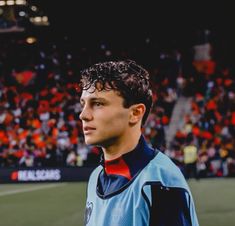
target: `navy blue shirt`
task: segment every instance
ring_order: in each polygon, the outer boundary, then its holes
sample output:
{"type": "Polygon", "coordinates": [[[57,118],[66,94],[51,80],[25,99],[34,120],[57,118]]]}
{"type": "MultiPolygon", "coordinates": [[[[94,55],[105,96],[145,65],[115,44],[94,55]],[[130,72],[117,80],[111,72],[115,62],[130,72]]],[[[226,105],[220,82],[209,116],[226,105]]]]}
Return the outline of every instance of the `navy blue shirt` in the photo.
{"type": "Polygon", "coordinates": [[[100,195],[105,196],[114,193],[118,191],[123,187],[141,171],[155,156],[155,151],[149,148],[143,136],[141,136],[139,140],[138,144],[135,149],[125,154],[120,157],[109,161],[105,161],[102,157],[101,163],[104,168],[100,175],[99,174],[98,185],[97,190],[100,195]]]}

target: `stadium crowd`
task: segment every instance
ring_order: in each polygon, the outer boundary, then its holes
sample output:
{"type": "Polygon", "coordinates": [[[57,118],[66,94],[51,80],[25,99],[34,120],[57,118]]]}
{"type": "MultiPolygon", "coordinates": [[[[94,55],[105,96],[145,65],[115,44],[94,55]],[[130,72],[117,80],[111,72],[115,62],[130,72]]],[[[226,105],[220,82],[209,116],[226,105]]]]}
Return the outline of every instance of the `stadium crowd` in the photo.
{"type": "Polygon", "coordinates": [[[220,64],[216,59],[202,60],[194,59],[188,60],[180,49],[161,50],[155,54],[159,58],[152,64],[147,61],[150,56],[144,61],[144,55],[140,60],[134,54],[140,50],[146,49],[145,55],[149,55],[149,39],[143,40],[143,45],[132,49],[120,49],[109,46],[105,43],[100,44],[95,47],[73,46],[66,36],[61,42],[46,41],[39,37],[19,38],[2,38],[0,50],[0,167],[57,167],[93,166],[99,163],[100,148],[85,146],[79,116],[81,109],[79,99],[80,91],[79,84],[79,70],[92,63],[119,58],[125,59],[130,58],[139,60],[149,68],[154,95],[152,111],[143,130],[147,140],[154,148],[158,148],[169,155],[189,177],[226,176],[235,175],[235,86],[233,72],[229,66],[220,64]],[[175,103],[181,95],[192,98],[191,112],[183,117],[184,123],[183,129],[178,130],[169,147],[166,146],[166,129],[169,125],[175,103]],[[189,151],[190,158],[186,158],[187,148],[195,153],[189,151]],[[186,167],[187,163],[191,166],[187,172],[186,167]]]}

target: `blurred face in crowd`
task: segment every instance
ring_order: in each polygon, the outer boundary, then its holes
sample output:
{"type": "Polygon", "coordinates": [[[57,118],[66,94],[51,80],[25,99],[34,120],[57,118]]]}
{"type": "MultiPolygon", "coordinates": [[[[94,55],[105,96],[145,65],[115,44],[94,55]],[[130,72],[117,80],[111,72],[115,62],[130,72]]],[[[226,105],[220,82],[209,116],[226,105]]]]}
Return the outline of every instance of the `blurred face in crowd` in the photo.
{"type": "Polygon", "coordinates": [[[87,90],[83,90],[82,95],[80,101],[83,109],[80,115],[80,119],[82,120],[83,128],[85,139],[86,144],[97,145],[103,147],[109,147],[117,142],[121,142],[122,139],[126,139],[126,135],[127,137],[130,125],[130,121],[131,107],[126,109],[123,105],[123,98],[119,95],[117,91],[111,90],[102,90],[100,91],[92,87],[87,90]]]}

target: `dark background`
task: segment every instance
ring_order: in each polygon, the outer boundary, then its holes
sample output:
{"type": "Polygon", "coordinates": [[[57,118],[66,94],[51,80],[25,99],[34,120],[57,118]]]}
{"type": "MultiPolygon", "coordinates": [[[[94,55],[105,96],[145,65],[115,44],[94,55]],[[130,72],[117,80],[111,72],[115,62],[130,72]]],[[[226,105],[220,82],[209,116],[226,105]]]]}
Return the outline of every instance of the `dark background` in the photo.
{"type": "Polygon", "coordinates": [[[233,7],[229,4],[225,2],[206,1],[202,2],[198,1],[191,1],[187,3],[180,1],[160,1],[149,2],[145,1],[140,2],[138,1],[82,1],[68,0],[64,2],[56,0],[41,0],[40,5],[42,9],[48,16],[51,24],[50,28],[51,36],[55,35],[56,37],[60,36],[67,35],[73,40],[87,43],[107,41],[117,46],[130,45],[137,45],[146,38],[150,38],[155,44],[164,48],[173,48],[171,47],[188,48],[197,43],[205,41],[205,37],[202,31],[206,29],[210,30],[209,41],[216,45],[220,52],[227,57],[232,57],[235,49],[234,40],[235,19],[233,15],[233,7]]]}
{"type": "Polygon", "coordinates": [[[78,32],[80,36],[85,36],[95,34],[99,36],[108,35],[112,37],[117,35],[121,36],[126,36],[148,35],[163,36],[167,39],[173,37],[167,37],[171,35],[182,38],[187,41],[185,35],[189,34],[196,29],[202,29],[206,28],[214,31],[218,35],[228,36],[232,34],[232,30],[234,30],[235,19],[232,12],[232,8],[228,3],[211,1],[200,3],[200,1],[192,1],[189,3],[177,2],[169,2],[165,1],[160,3],[156,1],[153,3],[133,1],[134,2],[126,1],[114,1],[84,2],[72,0],[63,1],[53,0],[40,0],[41,7],[48,15],[52,26],[55,32],[61,33],[66,32],[73,33],[78,32]]]}

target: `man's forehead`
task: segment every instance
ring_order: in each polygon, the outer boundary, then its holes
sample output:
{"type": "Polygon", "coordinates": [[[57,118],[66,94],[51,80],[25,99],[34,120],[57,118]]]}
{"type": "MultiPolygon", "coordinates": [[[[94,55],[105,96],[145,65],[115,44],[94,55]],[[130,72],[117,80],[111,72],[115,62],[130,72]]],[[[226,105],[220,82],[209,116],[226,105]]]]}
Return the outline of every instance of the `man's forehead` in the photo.
{"type": "Polygon", "coordinates": [[[119,96],[117,91],[111,90],[100,90],[96,89],[92,88],[94,89],[83,90],[82,92],[81,99],[86,99],[101,98],[108,99],[112,97],[117,95],[118,96],[119,96]]]}
{"type": "Polygon", "coordinates": [[[87,90],[83,90],[82,93],[81,98],[87,98],[98,97],[102,94],[101,93],[99,93],[103,91],[99,91],[95,89],[91,90],[89,89],[87,90]]]}

